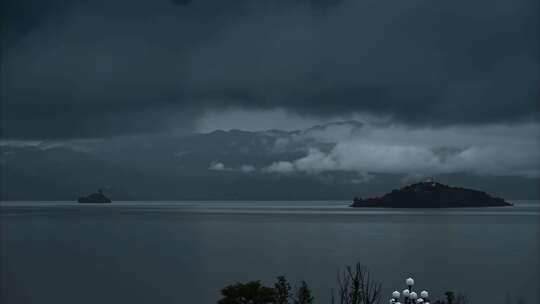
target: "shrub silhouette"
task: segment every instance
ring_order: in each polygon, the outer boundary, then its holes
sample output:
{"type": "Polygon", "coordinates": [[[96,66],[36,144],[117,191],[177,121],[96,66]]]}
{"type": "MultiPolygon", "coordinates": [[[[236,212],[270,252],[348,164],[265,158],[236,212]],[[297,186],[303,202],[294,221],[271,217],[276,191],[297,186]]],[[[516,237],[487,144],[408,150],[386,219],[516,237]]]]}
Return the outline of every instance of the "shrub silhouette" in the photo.
{"type": "Polygon", "coordinates": [[[218,301],[218,304],[273,304],[275,297],[275,293],[273,288],[266,287],[262,285],[260,281],[252,281],[245,283],[237,283],[233,285],[229,285],[221,290],[221,293],[223,297],[222,299],[218,301]]]}
{"type": "Polygon", "coordinates": [[[279,276],[273,288],[269,287],[263,286],[260,281],[253,281],[245,283],[235,283],[224,288],[220,291],[223,297],[217,304],[313,304],[314,298],[308,285],[305,281],[301,282],[300,286],[293,290],[284,276],[279,276]]]}
{"type": "Polygon", "coordinates": [[[446,291],[444,294],[446,299],[444,300],[438,300],[433,303],[436,304],[465,304],[469,303],[468,297],[467,296],[463,294],[459,294],[456,296],[454,292],[450,291],[446,291]]]}
{"type": "MultiPolygon", "coordinates": [[[[245,283],[238,282],[234,284],[227,286],[221,290],[222,297],[217,304],[311,304],[315,303],[311,290],[306,282],[302,280],[298,287],[292,288],[290,284],[284,276],[279,276],[273,286],[269,287],[262,285],[260,281],[252,281],[245,283]]],[[[377,304],[381,303],[381,290],[382,284],[372,278],[368,269],[359,263],[352,267],[346,267],[344,271],[339,271],[337,281],[338,284],[337,293],[332,292],[330,300],[330,304],[377,304]]],[[[431,302],[435,304],[465,304],[469,303],[468,297],[460,293],[456,294],[450,290],[445,293],[445,299],[441,299],[431,302]]]]}

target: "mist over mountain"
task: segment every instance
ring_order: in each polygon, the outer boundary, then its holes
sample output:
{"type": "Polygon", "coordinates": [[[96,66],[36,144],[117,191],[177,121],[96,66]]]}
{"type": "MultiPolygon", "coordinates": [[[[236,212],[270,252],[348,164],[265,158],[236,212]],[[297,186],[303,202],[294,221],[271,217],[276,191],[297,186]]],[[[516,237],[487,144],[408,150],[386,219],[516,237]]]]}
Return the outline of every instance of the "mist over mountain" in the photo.
{"type": "Polygon", "coordinates": [[[510,199],[526,199],[539,197],[538,185],[539,179],[534,164],[535,148],[522,149],[523,154],[501,161],[495,152],[526,145],[532,133],[521,138],[517,134],[527,134],[528,126],[508,127],[491,138],[480,131],[473,132],[460,130],[408,130],[406,138],[396,128],[375,126],[356,121],[340,121],[294,131],[271,130],[263,131],[222,130],[178,136],[171,135],[118,137],[109,139],[59,141],[3,141],[1,146],[0,170],[1,171],[1,200],[74,200],[77,196],[102,188],[115,200],[212,200],[216,199],[295,200],[339,199],[348,200],[354,196],[373,196],[382,194],[393,188],[431,176],[444,183],[476,188],[510,199]],[[443,145],[452,136],[451,144],[443,145]]]}

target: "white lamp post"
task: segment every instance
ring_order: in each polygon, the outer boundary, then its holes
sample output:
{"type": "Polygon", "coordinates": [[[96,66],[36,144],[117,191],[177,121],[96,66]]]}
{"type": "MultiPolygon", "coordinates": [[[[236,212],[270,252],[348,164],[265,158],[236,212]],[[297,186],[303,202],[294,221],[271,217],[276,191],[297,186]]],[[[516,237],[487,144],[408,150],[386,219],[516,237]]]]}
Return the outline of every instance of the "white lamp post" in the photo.
{"type": "Polygon", "coordinates": [[[408,286],[409,294],[408,298],[406,300],[406,304],[411,303],[413,303],[414,300],[411,300],[410,295],[410,294],[412,291],[412,287],[414,284],[414,279],[410,277],[405,280],[406,285],[408,286]]]}
{"type": "Polygon", "coordinates": [[[406,285],[410,288],[407,288],[411,291],[412,291],[412,287],[414,284],[414,279],[409,277],[410,278],[406,279],[406,285]]]}
{"type": "Polygon", "coordinates": [[[404,289],[406,290],[403,290],[402,294],[404,298],[405,302],[406,303],[407,303],[410,295],[410,293],[409,289],[404,289]]]}
{"type": "Polygon", "coordinates": [[[427,300],[429,294],[426,290],[420,291],[420,296],[415,292],[412,291],[412,286],[413,288],[415,282],[413,278],[406,278],[405,282],[409,289],[404,289],[401,294],[397,291],[392,292],[392,296],[389,303],[394,304],[402,304],[399,301],[401,295],[403,296],[404,304],[431,304],[427,300]]]}

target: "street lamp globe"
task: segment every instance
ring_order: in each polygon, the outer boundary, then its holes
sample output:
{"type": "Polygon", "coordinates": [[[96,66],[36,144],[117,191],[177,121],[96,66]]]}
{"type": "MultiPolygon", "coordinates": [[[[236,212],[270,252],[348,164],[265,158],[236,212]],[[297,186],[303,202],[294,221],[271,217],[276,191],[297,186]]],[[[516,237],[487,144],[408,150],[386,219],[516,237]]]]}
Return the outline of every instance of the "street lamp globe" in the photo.
{"type": "Polygon", "coordinates": [[[399,299],[400,295],[401,294],[397,291],[395,291],[392,293],[392,297],[395,299],[399,299]]]}
{"type": "Polygon", "coordinates": [[[416,300],[417,299],[417,295],[416,292],[412,292],[410,293],[410,297],[412,300],[416,300]]]}
{"type": "Polygon", "coordinates": [[[427,298],[429,294],[428,293],[428,292],[424,290],[420,293],[420,297],[423,298],[427,298]]]}
{"type": "Polygon", "coordinates": [[[409,289],[404,289],[402,293],[405,298],[408,298],[410,294],[410,293],[409,289]]]}
{"type": "Polygon", "coordinates": [[[406,279],[406,285],[409,286],[413,286],[414,284],[414,279],[409,277],[409,278],[406,279]]]}

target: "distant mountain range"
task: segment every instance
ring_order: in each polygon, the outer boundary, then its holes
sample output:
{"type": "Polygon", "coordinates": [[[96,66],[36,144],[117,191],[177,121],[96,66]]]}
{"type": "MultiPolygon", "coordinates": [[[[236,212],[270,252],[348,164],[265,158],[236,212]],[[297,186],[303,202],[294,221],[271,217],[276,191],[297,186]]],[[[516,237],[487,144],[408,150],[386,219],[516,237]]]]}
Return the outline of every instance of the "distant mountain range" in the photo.
{"type": "MultiPolygon", "coordinates": [[[[303,158],[310,148],[325,152],[331,149],[341,137],[355,136],[356,131],[361,137],[362,123],[349,121],[316,126],[305,130],[293,131],[274,130],[255,132],[232,130],[182,136],[162,136],[128,137],[88,141],[2,142],[0,160],[0,200],[75,200],[78,196],[103,187],[113,200],[250,200],[306,200],[351,199],[354,195],[369,196],[379,195],[397,186],[408,183],[411,177],[401,174],[388,174],[335,170],[328,170],[321,172],[287,171],[271,170],[277,165],[303,158]]],[[[500,177],[453,173],[435,176],[439,181],[476,188],[508,198],[525,199],[538,198],[537,179],[510,176],[500,177]]]]}

